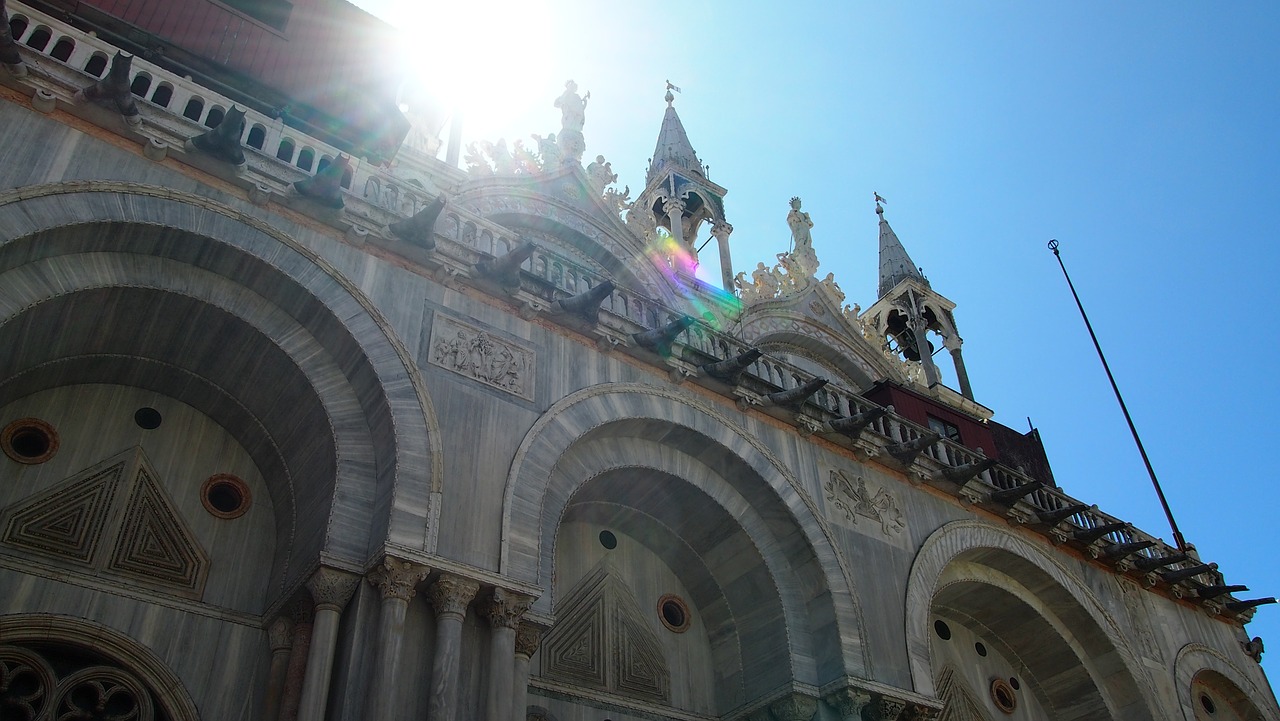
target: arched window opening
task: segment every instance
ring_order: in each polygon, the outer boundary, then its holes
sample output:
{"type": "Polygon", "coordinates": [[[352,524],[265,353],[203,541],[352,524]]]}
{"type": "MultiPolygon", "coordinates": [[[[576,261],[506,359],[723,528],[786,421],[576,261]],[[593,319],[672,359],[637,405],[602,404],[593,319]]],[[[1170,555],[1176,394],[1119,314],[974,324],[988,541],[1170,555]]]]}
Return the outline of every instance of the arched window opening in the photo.
{"type": "Polygon", "coordinates": [[[105,54],[99,52],[95,52],[86,63],[84,70],[87,74],[100,78],[107,68],[108,60],[105,54]]]}
{"type": "Polygon", "coordinates": [[[136,96],[145,98],[150,89],[151,81],[151,77],[145,73],[138,73],[133,80],[130,89],[132,94],[136,96]]]}
{"type": "Polygon", "coordinates": [[[205,126],[211,128],[215,128],[221,123],[225,116],[225,112],[220,106],[213,106],[210,109],[204,123],[205,126]]]}
{"type": "Polygon", "coordinates": [[[263,126],[259,125],[254,125],[249,131],[246,144],[258,150],[262,150],[265,143],[265,130],[263,126]]]}
{"type": "Polygon", "coordinates": [[[15,15],[9,20],[11,34],[15,41],[20,40],[22,36],[29,26],[29,21],[23,16],[19,15],[15,15]]]}
{"type": "Polygon", "coordinates": [[[31,33],[26,42],[27,45],[36,51],[43,52],[52,38],[51,31],[46,26],[39,26],[31,33]]]}
{"type": "Polygon", "coordinates": [[[172,99],[173,89],[168,83],[162,82],[156,88],[151,97],[151,102],[161,107],[168,107],[172,99]]]}
{"type": "Polygon", "coordinates": [[[317,172],[322,172],[332,163],[333,159],[331,156],[325,155],[322,156],[317,165],[317,172]]]}
{"type": "Polygon", "coordinates": [[[53,58],[66,63],[70,58],[75,48],[75,42],[64,35],[56,43],[50,54],[53,58]]]}
{"type": "Polygon", "coordinates": [[[198,123],[203,112],[204,108],[204,101],[198,97],[192,97],[187,103],[183,112],[183,116],[198,123]]]}
{"type": "Polygon", "coordinates": [[[276,155],[277,159],[287,162],[292,162],[295,149],[294,142],[286,138],[281,140],[276,155]]]}
{"type": "Polygon", "coordinates": [[[310,172],[313,169],[315,152],[312,148],[305,147],[299,152],[296,164],[302,170],[310,172]]]}

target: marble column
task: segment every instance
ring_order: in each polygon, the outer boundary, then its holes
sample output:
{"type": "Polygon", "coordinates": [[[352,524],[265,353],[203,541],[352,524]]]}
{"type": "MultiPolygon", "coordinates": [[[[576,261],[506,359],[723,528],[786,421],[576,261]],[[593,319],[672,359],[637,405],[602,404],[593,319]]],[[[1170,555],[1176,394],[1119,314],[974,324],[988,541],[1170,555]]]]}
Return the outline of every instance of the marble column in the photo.
{"type": "Polygon", "coordinates": [[[711,229],[711,234],[717,241],[722,274],[722,287],[727,291],[732,292],[734,288],[734,276],[729,243],[729,238],[734,226],[726,222],[718,222],[711,229]]]}
{"type": "Polygon", "coordinates": [[[944,344],[948,349],[952,357],[959,386],[962,395],[969,400],[974,400],[973,393],[962,356],[961,347],[961,341],[957,336],[953,335],[945,340],[944,344]]]}
{"type": "Polygon", "coordinates": [[[321,566],[307,583],[315,606],[315,613],[306,670],[298,712],[298,721],[324,721],[335,654],[341,612],[353,594],[360,577],[351,573],[321,566]]]}
{"type": "Polygon", "coordinates": [[[278,718],[290,657],[292,623],[288,618],[279,617],[269,625],[267,630],[271,655],[266,693],[262,718],[273,721],[278,718]]]}
{"type": "Polygon", "coordinates": [[[428,588],[428,597],[436,615],[436,633],[427,721],[456,721],[461,717],[458,706],[458,691],[461,648],[461,631],[467,608],[479,590],[478,582],[448,573],[444,573],[428,588]]]}
{"type": "Polygon", "coordinates": [[[368,574],[368,581],[380,590],[382,598],[377,639],[377,652],[370,680],[366,719],[370,721],[388,721],[393,718],[397,706],[394,696],[396,685],[396,671],[399,667],[404,639],[404,627],[410,599],[415,595],[417,584],[424,580],[430,571],[426,566],[386,556],[382,564],[368,574]]]}
{"type": "Polygon", "coordinates": [[[313,606],[309,599],[300,599],[293,604],[290,610],[293,632],[289,660],[280,702],[279,721],[294,721],[297,717],[309,652],[313,621],[313,606]]]}
{"type": "Polygon", "coordinates": [[[666,198],[663,203],[663,213],[668,217],[671,235],[683,250],[691,247],[692,240],[688,240],[683,237],[683,213],[686,207],[684,202],[676,198],[666,198]]]}
{"type": "Polygon", "coordinates": [[[527,695],[531,663],[531,659],[539,646],[542,628],[526,622],[521,622],[516,631],[514,658],[514,683],[511,721],[526,721],[527,695]]]}
{"type": "Polygon", "coordinates": [[[484,607],[484,615],[489,619],[491,629],[487,692],[486,696],[485,717],[489,721],[510,721],[512,717],[512,691],[514,684],[516,629],[522,616],[532,602],[530,597],[500,588],[495,588],[491,597],[484,607]]]}

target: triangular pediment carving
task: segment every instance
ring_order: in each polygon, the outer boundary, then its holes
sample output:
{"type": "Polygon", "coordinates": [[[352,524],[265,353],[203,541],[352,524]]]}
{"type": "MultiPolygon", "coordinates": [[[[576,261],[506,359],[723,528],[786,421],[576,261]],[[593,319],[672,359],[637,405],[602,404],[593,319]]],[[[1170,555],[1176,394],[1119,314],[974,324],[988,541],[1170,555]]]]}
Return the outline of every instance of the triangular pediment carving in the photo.
{"type": "Polygon", "coordinates": [[[551,679],[637,698],[669,701],[670,673],[660,643],[631,591],[606,564],[601,564],[574,587],[557,609],[557,622],[543,647],[543,675],[551,679]]]}
{"type": "Polygon", "coordinates": [[[144,457],[140,457],[123,524],[109,566],[110,570],[149,581],[171,584],[194,590],[202,585],[207,559],[156,480],[155,475],[144,457]]]}
{"type": "Polygon", "coordinates": [[[991,721],[989,716],[965,686],[952,667],[946,666],[940,675],[938,686],[938,695],[946,704],[937,721],[991,721]]]}
{"type": "Polygon", "coordinates": [[[101,575],[126,577],[132,582],[143,581],[189,597],[200,597],[209,565],[208,557],[157,480],[157,475],[141,447],[133,447],[78,473],[47,490],[12,505],[0,514],[4,545],[36,553],[55,563],[68,563],[89,568],[101,575]]]}
{"type": "Polygon", "coordinates": [[[125,452],[74,475],[44,492],[23,500],[6,510],[3,541],[7,544],[47,554],[78,563],[93,564],[114,501],[133,453],[125,452]]]}

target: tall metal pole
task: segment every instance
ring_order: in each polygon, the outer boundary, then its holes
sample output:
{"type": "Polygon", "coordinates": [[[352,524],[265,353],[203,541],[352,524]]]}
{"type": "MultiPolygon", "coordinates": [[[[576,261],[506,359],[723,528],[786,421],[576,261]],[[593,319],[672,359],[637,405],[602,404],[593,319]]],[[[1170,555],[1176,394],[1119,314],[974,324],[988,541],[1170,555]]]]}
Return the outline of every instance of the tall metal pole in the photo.
{"type": "Polygon", "coordinates": [[[1058,240],[1049,240],[1048,247],[1058,261],[1097,352],[1140,454],[1168,521],[1179,551],[1186,552],[1188,546],[1178,528],[1166,498],[1159,483],[1155,472],[1142,443],[1098,340],[1060,255],[1058,240]]]}

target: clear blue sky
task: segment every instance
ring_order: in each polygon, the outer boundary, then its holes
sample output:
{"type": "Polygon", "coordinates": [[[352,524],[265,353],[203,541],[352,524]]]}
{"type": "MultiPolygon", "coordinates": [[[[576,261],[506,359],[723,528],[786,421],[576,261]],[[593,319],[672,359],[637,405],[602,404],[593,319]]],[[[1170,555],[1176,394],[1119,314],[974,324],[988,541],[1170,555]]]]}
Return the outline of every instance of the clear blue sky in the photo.
{"type": "MultiPolygon", "coordinates": [[[[727,188],[735,266],[745,270],[787,248],[787,199],[799,194],[816,224],[812,234],[823,272],[832,271],[852,302],[868,306],[875,301],[877,230],[871,191],[887,197],[886,216],[935,288],[953,300],[975,394],[1004,424],[1024,430],[1029,415],[1042,432],[1057,478],[1066,491],[1170,541],[1167,524],[1046,240],[1057,238],[1185,536],[1233,582],[1252,587],[1243,597],[1279,595],[1276,453],[1280,448],[1274,292],[1280,156],[1280,4],[1272,2],[858,3],[685,2],[671,7],[642,3],[474,1],[472,15],[411,22],[393,0],[363,0],[371,11],[425,32],[424,46],[463,49],[467,62],[421,66],[427,78],[476,76],[473,87],[501,100],[468,117],[469,139],[525,138],[558,130],[559,114],[551,105],[568,77],[592,93],[585,130],[588,157],[603,153],[635,194],[661,120],[665,79],[683,88],[675,104],[712,178],[727,188]]],[[[1264,664],[1280,674],[1280,607],[1269,606],[1246,628],[1274,645],[1264,664]]]]}

